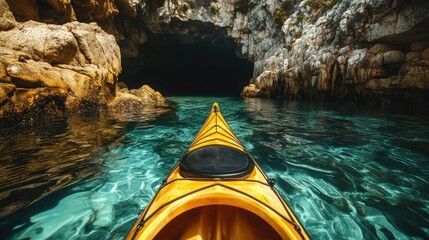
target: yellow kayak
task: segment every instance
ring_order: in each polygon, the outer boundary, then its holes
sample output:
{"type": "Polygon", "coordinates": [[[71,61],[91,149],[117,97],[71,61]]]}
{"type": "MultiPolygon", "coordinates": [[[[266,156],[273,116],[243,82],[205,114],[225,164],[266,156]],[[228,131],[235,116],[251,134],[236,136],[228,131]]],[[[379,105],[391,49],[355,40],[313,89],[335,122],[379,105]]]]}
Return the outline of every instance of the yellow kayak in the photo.
{"type": "Polygon", "coordinates": [[[154,197],[144,210],[128,234],[127,239],[190,239],[194,240],[201,239],[219,240],[230,239],[256,240],[267,239],[310,239],[302,225],[274,187],[274,182],[270,180],[246,150],[224,119],[216,102],[208,118],[188,149],[172,170],[154,197]]]}

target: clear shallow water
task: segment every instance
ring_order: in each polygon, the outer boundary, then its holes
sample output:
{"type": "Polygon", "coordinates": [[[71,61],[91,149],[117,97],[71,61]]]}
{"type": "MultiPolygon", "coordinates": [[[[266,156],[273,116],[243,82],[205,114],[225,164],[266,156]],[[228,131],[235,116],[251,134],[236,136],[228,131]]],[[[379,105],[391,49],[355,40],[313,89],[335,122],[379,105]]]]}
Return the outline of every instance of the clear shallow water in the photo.
{"type": "MultiPolygon", "coordinates": [[[[7,167],[12,168],[10,176],[19,175],[48,184],[59,186],[55,191],[23,209],[0,220],[0,237],[8,239],[122,239],[153,195],[165,176],[190,143],[205,120],[214,101],[218,101],[225,117],[235,132],[268,175],[277,180],[276,185],[314,239],[429,239],[429,120],[427,116],[396,115],[347,106],[342,107],[300,102],[281,102],[266,100],[243,100],[230,98],[207,98],[184,97],[172,99],[180,103],[177,114],[168,114],[156,119],[138,116],[121,120],[114,118],[78,122],[79,127],[72,127],[69,122],[44,129],[58,129],[45,137],[40,137],[41,133],[28,132],[7,135],[8,142],[16,143],[1,148],[3,162],[1,172],[7,167]],[[54,171],[56,178],[45,174],[47,170],[33,172],[27,161],[22,161],[21,168],[9,162],[24,158],[33,161],[44,162],[48,151],[56,151],[42,169],[59,168],[54,162],[61,159],[61,171],[54,171]],[[19,151],[25,139],[33,139],[35,135],[37,145],[29,147],[32,151],[19,151]],[[72,176],[64,183],[58,180],[64,176],[72,176]],[[69,145],[81,139],[74,148],[69,145]]],[[[16,187],[13,182],[2,179],[2,196],[6,190],[10,199],[32,198],[31,180],[16,187]]],[[[43,191],[49,193],[52,189],[45,187],[43,191]]]]}

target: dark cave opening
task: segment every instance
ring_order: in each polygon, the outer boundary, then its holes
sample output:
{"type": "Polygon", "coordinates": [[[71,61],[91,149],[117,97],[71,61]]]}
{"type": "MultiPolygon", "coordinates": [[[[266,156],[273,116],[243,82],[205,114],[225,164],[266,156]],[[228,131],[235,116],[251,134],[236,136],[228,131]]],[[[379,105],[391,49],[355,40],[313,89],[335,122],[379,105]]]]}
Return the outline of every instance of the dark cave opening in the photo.
{"type": "Polygon", "coordinates": [[[195,43],[184,43],[174,36],[149,36],[148,41],[141,47],[137,65],[135,62],[132,66],[139,65],[139,68],[132,69],[124,65],[123,73],[119,80],[125,82],[130,89],[138,88],[147,84],[165,96],[239,96],[244,86],[248,84],[253,75],[253,62],[244,59],[238,58],[234,51],[234,44],[232,41],[217,44],[201,42],[195,43]]]}

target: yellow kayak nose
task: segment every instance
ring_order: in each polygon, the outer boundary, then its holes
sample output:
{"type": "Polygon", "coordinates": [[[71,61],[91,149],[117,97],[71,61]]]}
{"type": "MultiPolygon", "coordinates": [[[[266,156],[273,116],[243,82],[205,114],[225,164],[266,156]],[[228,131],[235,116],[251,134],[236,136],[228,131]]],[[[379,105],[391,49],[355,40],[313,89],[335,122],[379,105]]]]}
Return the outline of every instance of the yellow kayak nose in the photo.
{"type": "Polygon", "coordinates": [[[188,149],[173,168],[163,184],[143,211],[128,235],[127,239],[253,239],[311,239],[298,219],[276,190],[273,183],[246,150],[227,123],[220,111],[218,104],[214,102],[210,114],[188,149]]]}

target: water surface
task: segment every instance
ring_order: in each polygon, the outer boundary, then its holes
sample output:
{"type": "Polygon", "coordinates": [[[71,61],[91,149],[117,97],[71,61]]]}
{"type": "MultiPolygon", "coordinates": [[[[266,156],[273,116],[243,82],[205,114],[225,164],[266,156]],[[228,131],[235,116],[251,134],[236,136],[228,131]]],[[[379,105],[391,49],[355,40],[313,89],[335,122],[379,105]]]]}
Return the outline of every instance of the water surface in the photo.
{"type": "Polygon", "coordinates": [[[3,134],[0,147],[2,161],[1,168],[0,202],[4,216],[0,221],[1,238],[12,239],[123,239],[139,214],[154,194],[162,180],[193,139],[209,113],[213,101],[219,102],[222,112],[234,131],[268,175],[277,180],[276,186],[314,239],[429,239],[429,147],[429,120],[427,116],[418,116],[391,114],[353,106],[343,106],[301,102],[262,100],[245,100],[230,98],[211,98],[181,97],[172,99],[179,103],[179,110],[175,113],[165,114],[157,118],[138,116],[123,118],[105,116],[94,120],[74,119],[61,123],[42,127],[37,130],[3,134]]]}

